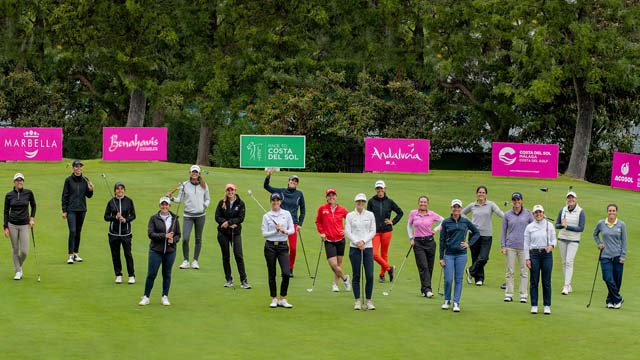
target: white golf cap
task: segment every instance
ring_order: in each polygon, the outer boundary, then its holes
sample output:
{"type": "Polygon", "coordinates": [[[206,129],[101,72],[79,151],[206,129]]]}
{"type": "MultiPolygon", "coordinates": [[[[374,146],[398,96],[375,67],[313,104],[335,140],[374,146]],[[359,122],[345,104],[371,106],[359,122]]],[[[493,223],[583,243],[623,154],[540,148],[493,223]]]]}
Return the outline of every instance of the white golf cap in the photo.
{"type": "Polygon", "coordinates": [[[536,211],[538,211],[544,212],[544,209],[542,205],[538,204],[537,204],[535,205],[534,205],[532,210],[535,214],[536,211]]]}
{"type": "Polygon", "coordinates": [[[163,204],[161,203],[165,202],[168,204],[171,204],[171,202],[170,198],[165,196],[166,197],[161,197],[159,201],[159,204],[163,204]]]}
{"type": "Polygon", "coordinates": [[[367,201],[366,195],[363,193],[358,193],[355,197],[354,201],[367,201]]]}
{"type": "Polygon", "coordinates": [[[14,181],[18,179],[20,179],[24,180],[24,175],[21,173],[16,173],[13,178],[13,182],[14,181]]]}
{"type": "Polygon", "coordinates": [[[190,173],[191,172],[195,171],[199,173],[201,172],[201,168],[197,165],[192,165],[190,169],[190,173]]]}
{"type": "Polygon", "coordinates": [[[573,191],[569,191],[566,196],[567,197],[572,196],[576,198],[577,198],[577,194],[573,191]]]}
{"type": "Polygon", "coordinates": [[[375,184],[375,188],[381,187],[382,188],[386,188],[385,182],[382,180],[377,180],[375,184]]]}
{"type": "Polygon", "coordinates": [[[462,201],[458,199],[453,199],[451,202],[451,207],[455,206],[456,205],[460,206],[461,208],[462,206],[462,201]]]}

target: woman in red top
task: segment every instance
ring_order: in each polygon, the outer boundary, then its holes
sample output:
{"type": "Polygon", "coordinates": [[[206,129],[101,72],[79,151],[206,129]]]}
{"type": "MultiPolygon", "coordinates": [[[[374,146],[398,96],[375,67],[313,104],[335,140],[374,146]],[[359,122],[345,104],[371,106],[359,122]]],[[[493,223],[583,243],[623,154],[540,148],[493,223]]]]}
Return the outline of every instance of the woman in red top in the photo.
{"type": "Polygon", "coordinates": [[[348,210],[337,204],[337,194],[335,189],[330,188],[325,191],[327,203],[318,208],[316,220],[316,226],[321,238],[324,243],[328,262],[334,274],[334,279],[332,289],[335,292],[340,291],[337,284],[340,278],[344,281],[345,290],[350,291],[351,287],[349,275],[345,275],[342,270],[342,262],[345,248],[344,229],[343,223],[348,213],[348,210]]]}

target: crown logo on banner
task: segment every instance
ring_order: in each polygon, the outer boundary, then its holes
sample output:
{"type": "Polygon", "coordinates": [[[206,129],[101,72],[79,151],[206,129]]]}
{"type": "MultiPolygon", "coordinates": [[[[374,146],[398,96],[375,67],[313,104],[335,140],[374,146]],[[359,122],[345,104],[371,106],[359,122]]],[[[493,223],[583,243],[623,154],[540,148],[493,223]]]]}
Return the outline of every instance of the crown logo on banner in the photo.
{"type": "Polygon", "coordinates": [[[36,131],[31,129],[31,130],[26,131],[23,133],[23,137],[26,138],[39,138],[39,133],[36,131]]]}

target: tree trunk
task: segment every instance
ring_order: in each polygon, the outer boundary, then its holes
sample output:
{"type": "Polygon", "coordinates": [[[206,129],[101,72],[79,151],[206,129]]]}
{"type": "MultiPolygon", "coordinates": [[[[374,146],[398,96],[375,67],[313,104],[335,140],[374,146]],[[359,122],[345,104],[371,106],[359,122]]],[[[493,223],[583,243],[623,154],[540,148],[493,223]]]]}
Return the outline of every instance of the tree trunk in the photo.
{"type": "Polygon", "coordinates": [[[130,104],[126,127],[143,127],[146,109],[146,97],[143,91],[137,88],[132,91],[130,97],[130,104]]]}
{"type": "Polygon", "coordinates": [[[566,174],[574,178],[584,180],[585,176],[591,140],[595,103],[594,96],[586,91],[584,79],[574,77],[574,86],[577,100],[578,112],[576,120],[576,127],[573,145],[569,164],[567,169],[566,174]]]}
{"type": "Polygon", "coordinates": [[[199,137],[198,150],[196,164],[201,165],[208,166],[210,165],[209,156],[211,145],[211,140],[213,132],[211,128],[203,125],[200,128],[200,133],[199,137]]]}
{"type": "Polygon", "coordinates": [[[158,108],[153,111],[152,116],[152,126],[155,127],[161,127],[164,125],[165,121],[165,109],[163,108],[158,108]]]}

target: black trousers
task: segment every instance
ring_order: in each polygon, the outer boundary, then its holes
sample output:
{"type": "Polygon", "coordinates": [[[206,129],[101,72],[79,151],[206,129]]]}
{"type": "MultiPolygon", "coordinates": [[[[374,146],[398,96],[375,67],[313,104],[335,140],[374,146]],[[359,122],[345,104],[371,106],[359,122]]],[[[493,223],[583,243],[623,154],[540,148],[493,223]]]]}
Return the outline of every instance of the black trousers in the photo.
{"type": "Polygon", "coordinates": [[[276,261],[280,264],[282,279],[280,289],[280,296],[285,297],[287,294],[290,278],[289,255],[289,249],[286,241],[277,242],[265,241],[264,252],[268,270],[268,280],[270,292],[270,296],[274,299],[277,295],[276,276],[276,261]]]}
{"type": "Polygon", "coordinates": [[[427,237],[416,237],[414,240],[414,245],[413,249],[421,283],[421,292],[425,294],[429,291],[432,291],[432,277],[434,265],[436,246],[433,236],[427,237]]]}
{"type": "Polygon", "coordinates": [[[114,272],[116,276],[122,276],[122,266],[120,254],[120,246],[122,246],[124,253],[127,268],[128,276],[135,276],[134,263],[131,250],[132,239],[131,235],[124,236],[120,236],[109,234],[109,244],[110,246],[114,272]]]}
{"type": "Polygon", "coordinates": [[[230,245],[232,246],[235,260],[241,281],[246,281],[247,279],[243,257],[241,234],[227,235],[221,232],[218,232],[218,240],[221,250],[223,267],[226,281],[230,281],[233,279],[231,270],[230,257],[230,245]]]}
{"type": "Polygon", "coordinates": [[[69,230],[68,245],[68,254],[78,253],[81,237],[81,233],[86,213],[85,211],[67,211],[67,221],[69,230]]]}
{"type": "Polygon", "coordinates": [[[485,266],[488,261],[492,243],[492,236],[480,236],[474,245],[470,247],[472,258],[472,264],[469,270],[471,276],[475,278],[476,281],[484,281],[485,278],[484,269],[485,266]]]}

